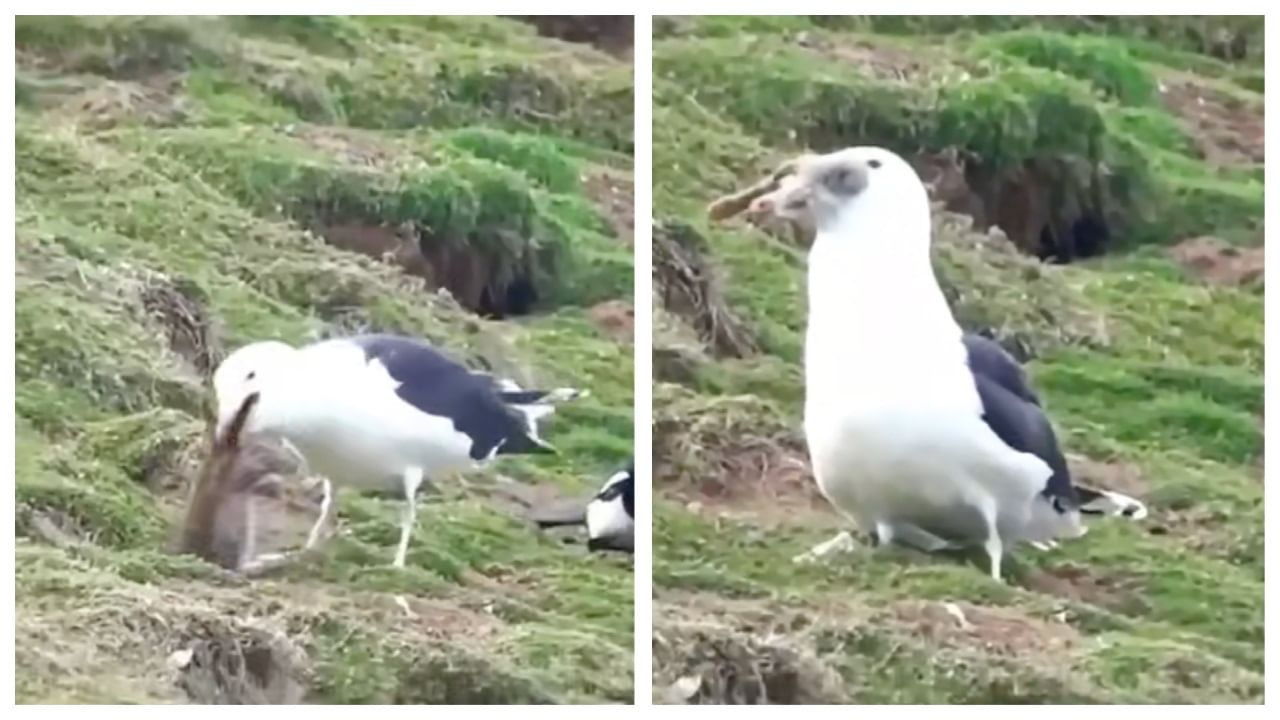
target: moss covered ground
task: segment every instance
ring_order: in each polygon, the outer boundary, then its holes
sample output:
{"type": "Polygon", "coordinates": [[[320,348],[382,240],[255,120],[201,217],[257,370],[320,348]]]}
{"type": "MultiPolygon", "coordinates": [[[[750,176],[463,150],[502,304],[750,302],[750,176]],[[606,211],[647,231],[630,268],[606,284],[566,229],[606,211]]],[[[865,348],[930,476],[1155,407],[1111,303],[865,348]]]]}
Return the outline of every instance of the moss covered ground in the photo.
{"type": "Polygon", "coordinates": [[[264,699],[318,702],[629,702],[632,697],[632,579],[630,563],[538,534],[496,490],[504,478],[575,497],[593,489],[632,452],[631,340],[601,325],[595,307],[631,303],[632,255],[617,201],[630,193],[632,113],[631,63],[587,46],[543,37],[521,22],[491,18],[195,17],[106,18],[22,17],[16,33],[17,699],[21,702],[148,702],[264,699]],[[269,337],[298,342],[359,330],[399,332],[429,338],[457,359],[534,385],[588,387],[592,396],[562,408],[544,434],[561,452],[548,459],[505,461],[463,483],[442,477],[422,500],[407,569],[391,570],[399,503],[350,493],[341,498],[338,533],[317,556],[251,583],[167,550],[204,437],[210,363],[238,344],[269,337]],[[327,228],[409,227],[445,256],[467,259],[481,279],[443,294],[393,265],[325,242],[327,228]],[[519,275],[539,290],[532,312],[498,322],[469,312],[463,290],[508,286],[519,275]]]}
{"type": "MultiPolygon", "coordinates": [[[[703,279],[695,303],[658,306],[655,408],[654,699],[661,702],[1256,703],[1263,698],[1263,283],[1220,278],[1177,251],[1196,236],[1215,236],[1224,263],[1260,248],[1263,215],[1261,19],[1185,18],[985,18],[655,17],[654,220],[682,250],[669,257],[697,256],[703,279]],[[828,150],[856,144],[882,144],[914,159],[950,153],[993,172],[1037,164],[1065,171],[1050,187],[1104,212],[1113,233],[1106,254],[1067,265],[1046,264],[942,211],[935,220],[935,265],[964,326],[992,333],[1023,354],[1080,479],[1142,497],[1153,511],[1143,523],[1096,522],[1088,536],[1046,554],[1023,548],[1007,565],[1008,585],[991,582],[976,556],[927,556],[901,548],[867,549],[815,566],[793,566],[791,557],[828,538],[841,525],[811,484],[801,432],[804,251],[789,234],[706,219],[706,203],[757,179],[800,149],[828,150]],[[747,341],[717,347],[717,327],[747,341]]],[[[664,288],[687,276],[659,267],[654,278],[664,288]]]]}

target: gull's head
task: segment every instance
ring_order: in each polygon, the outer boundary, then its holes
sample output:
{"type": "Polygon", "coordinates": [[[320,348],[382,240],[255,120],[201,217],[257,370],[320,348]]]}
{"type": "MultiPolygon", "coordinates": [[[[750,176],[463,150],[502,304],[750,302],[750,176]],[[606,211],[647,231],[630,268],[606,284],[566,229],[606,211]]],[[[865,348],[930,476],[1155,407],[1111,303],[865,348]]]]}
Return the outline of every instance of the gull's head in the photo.
{"type": "MultiPolygon", "coordinates": [[[[825,154],[807,154],[784,164],[769,179],[734,197],[736,210],[745,203],[748,215],[758,218],[773,216],[822,231],[846,226],[860,215],[902,219],[928,216],[929,208],[927,194],[914,168],[898,155],[884,148],[861,145],[825,154]]],[[[724,216],[732,212],[716,211],[713,205],[713,215],[724,216]]]]}
{"type": "Polygon", "coordinates": [[[593,550],[610,548],[631,550],[634,546],[634,458],[624,470],[619,471],[609,478],[602,488],[588,504],[586,510],[586,523],[588,534],[588,548],[593,550]]]}
{"type": "MultiPolygon", "coordinates": [[[[251,396],[269,399],[271,394],[268,390],[270,384],[290,375],[290,364],[297,351],[287,344],[275,341],[266,341],[247,345],[230,354],[219,366],[214,374],[213,383],[217,405],[217,418],[215,428],[215,441],[220,440],[226,432],[240,410],[251,396]]],[[[261,412],[256,411],[239,421],[246,433],[265,429],[261,412]]]]}

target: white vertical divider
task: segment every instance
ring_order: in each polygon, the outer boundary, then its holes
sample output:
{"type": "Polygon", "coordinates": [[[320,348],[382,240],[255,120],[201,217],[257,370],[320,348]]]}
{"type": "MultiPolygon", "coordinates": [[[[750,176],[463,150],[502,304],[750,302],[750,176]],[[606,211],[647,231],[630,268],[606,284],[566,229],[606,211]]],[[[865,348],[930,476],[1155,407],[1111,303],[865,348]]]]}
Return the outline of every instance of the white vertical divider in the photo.
{"type": "Polygon", "coordinates": [[[653,324],[652,305],[652,103],[652,15],[635,16],[634,65],[635,128],[634,132],[635,254],[634,392],[635,457],[638,487],[636,507],[635,588],[635,702],[637,706],[651,705],[652,653],[652,570],[653,566],[652,523],[652,330],[653,324]]]}

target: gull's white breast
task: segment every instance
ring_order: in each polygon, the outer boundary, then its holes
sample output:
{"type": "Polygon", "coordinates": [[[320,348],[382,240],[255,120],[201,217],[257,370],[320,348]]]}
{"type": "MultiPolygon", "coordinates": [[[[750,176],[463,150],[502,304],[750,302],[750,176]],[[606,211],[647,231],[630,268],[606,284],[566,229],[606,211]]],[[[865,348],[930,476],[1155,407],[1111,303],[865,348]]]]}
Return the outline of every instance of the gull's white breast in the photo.
{"type": "Polygon", "coordinates": [[[986,532],[972,508],[993,505],[1001,511],[1001,525],[1023,526],[1032,499],[1050,475],[1049,467],[1034,456],[1009,449],[982,420],[982,404],[969,369],[959,327],[955,324],[927,265],[917,273],[888,272],[872,259],[820,238],[810,262],[810,319],[806,342],[805,432],[816,478],[827,499],[869,531],[876,522],[917,522],[967,536],[986,532]]]}

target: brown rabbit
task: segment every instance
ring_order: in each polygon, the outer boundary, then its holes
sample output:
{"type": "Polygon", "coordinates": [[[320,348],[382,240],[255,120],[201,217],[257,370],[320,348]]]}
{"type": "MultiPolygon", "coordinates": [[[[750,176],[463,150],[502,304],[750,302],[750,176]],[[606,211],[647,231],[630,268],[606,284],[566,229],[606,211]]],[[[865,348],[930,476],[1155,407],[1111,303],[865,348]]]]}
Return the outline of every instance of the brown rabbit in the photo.
{"type": "MultiPolygon", "coordinates": [[[[179,552],[190,553],[233,571],[244,572],[261,568],[269,556],[258,557],[255,548],[256,533],[255,496],[264,495],[277,488],[282,477],[294,470],[278,447],[242,436],[243,427],[259,397],[255,393],[246,397],[221,439],[210,438],[211,448],[193,490],[179,541],[179,552]]],[[[273,555],[272,560],[283,559],[273,555]]]]}

